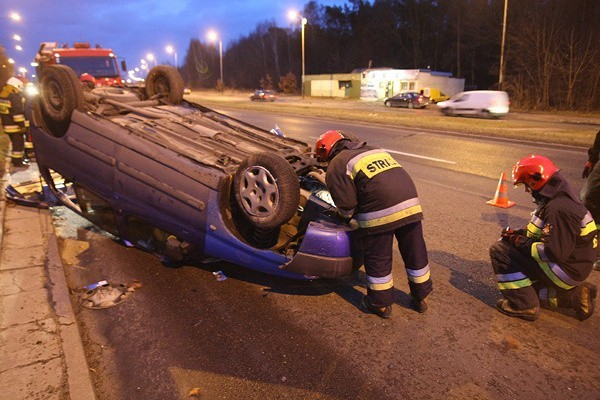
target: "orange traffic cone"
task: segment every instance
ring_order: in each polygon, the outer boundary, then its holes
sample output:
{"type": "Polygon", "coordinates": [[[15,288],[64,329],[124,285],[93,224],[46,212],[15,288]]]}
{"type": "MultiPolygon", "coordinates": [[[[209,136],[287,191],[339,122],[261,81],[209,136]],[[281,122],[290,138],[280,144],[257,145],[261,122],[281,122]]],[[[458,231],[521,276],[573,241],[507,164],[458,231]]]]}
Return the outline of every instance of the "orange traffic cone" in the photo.
{"type": "Polygon", "coordinates": [[[517,203],[508,200],[506,176],[504,172],[502,172],[498,185],[494,198],[494,199],[488,201],[485,203],[495,206],[503,208],[508,208],[513,206],[517,203]]]}

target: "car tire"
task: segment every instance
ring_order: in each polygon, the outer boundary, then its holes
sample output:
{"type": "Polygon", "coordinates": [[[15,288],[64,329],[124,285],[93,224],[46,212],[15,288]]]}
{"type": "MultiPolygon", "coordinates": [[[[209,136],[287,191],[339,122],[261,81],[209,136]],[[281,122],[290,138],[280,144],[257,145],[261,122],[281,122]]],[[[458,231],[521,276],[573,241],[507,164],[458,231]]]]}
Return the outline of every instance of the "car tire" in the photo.
{"type": "Polygon", "coordinates": [[[62,136],[67,130],[71,120],[71,116],[74,110],[84,111],[84,97],[82,85],[74,71],[69,67],[62,65],[51,65],[45,67],[40,80],[40,89],[39,103],[37,109],[37,117],[43,119],[43,124],[50,132],[56,136],[62,136]]]}
{"type": "Polygon", "coordinates": [[[69,123],[72,112],[76,109],[83,110],[83,93],[82,86],[74,71],[69,67],[62,65],[53,65],[45,67],[41,80],[41,96],[40,98],[44,113],[54,121],[61,123],[69,123]]]}
{"type": "Polygon", "coordinates": [[[263,153],[252,154],[241,163],[234,176],[234,192],[237,205],[247,220],[251,222],[254,227],[264,229],[274,229],[285,223],[296,213],[300,198],[300,187],[298,177],[290,164],[284,158],[277,154],[263,153]]]}
{"type": "Polygon", "coordinates": [[[170,104],[180,104],[183,100],[184,82],[178,70],[173,67],[164,65],[160,65],[151,69],[146,79],[146,84],[145,91],[148,98],[151,98],[157,95],[162,95],[161,99],[170,104]]]}
{"type": "Polygon", "coordinates": [[[391,107],[391,105],[392,107],[391,102],[387,101],[383,103],[385,104],[384,105],[387,107],[391,107]]]}
{"type": "Polygon", "coordinates": [[[408,103],[408,109],[414,109],[414,103],[408,103]]]}

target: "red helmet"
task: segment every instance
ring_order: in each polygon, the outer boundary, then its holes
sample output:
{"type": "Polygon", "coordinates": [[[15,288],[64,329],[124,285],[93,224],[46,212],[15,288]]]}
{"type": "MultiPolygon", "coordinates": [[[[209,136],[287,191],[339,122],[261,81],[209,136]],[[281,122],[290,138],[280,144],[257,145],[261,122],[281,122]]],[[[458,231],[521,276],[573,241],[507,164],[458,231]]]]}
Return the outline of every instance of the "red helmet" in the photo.
{"type": "Polygon", "coordinates": [[[514,166],[512,170],[513,185],[524,184],[533,190],[540,190],[554,174],[559,170],[549,158],[538,155],[531,155],[521,159],[514,166]]]}
{"type": "Polygon", "coordinates": [[[324,162],[328,160],[331,151],[334,145],[339,141],[346,138],[342,133],[336,130],[330,130],[322,134],[318,139],[315,144],[315,151],[316,157],[318,162],[324,162]]]}

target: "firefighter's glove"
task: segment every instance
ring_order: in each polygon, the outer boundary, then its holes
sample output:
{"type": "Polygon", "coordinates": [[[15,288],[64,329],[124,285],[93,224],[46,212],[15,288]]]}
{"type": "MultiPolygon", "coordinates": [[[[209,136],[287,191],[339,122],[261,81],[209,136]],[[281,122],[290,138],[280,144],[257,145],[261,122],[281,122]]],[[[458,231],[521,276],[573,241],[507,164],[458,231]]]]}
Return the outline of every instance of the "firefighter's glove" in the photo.
{"type": "Polygon", "coordinates": [[[531,247],[533,243],[533,239],[523,235],[517,234],[510,234],[505,236],[506,240],[519,251],[525,254],[530,254],[531,250],[531,247]]]}
{"type": "Polygon", "coordinates": [[[515,229],[508,227],[507,227],[502,230],[501,235],[502,238],[507,238],[508,236],[515,235],[520,235],[525,236],[526,234],[526,230],[524,229],[515,229]]]}
{"type": "Polygon", "coordinates": [[[590,161],[588,161],[585,165],[583,170],[582,173],[582,178],[585,179],[589,176],[591,172],[594,167],[595,163],[593,163],[590,161]]]}

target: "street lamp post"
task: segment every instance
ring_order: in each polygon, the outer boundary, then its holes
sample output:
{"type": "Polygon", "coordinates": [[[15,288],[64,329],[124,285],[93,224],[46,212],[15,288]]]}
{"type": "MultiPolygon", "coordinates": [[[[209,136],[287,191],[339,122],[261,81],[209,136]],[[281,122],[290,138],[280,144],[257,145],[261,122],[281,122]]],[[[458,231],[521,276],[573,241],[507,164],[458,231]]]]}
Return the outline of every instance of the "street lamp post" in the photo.
{"type": "Polygon", "coordinates": [[[295,11],[291,11],[287,14],[291,20],[295,20],[299,18],[301,23],[301,50],[302,66],[301,89],[302,98],[304,99],[305,95],[305,26],[307,23],[307,19],[302,16],[295,11]]]}
{"type": "Polygon", "coordinates": [[[213,42],[219,39],[219,50],[220,70],[220,78],[221,86],[220,84],[221,92],[222,92],[224,86],[223,73],[223,65],[222,44],[222,40],[220,39],[215,31],[211,31],[210,33],[209,31],[209,40],[213,41],[213,42]]]}
{"type": "Polygon", "coordinates": [[[177,53],[174,48],[174,47],[170,45],[166,47],[166,49],[167,53],[172,54],[170,53],[174,54],[175,66],[178,70],[178,64],[177,53]]]}
{"type": "Polygon", "coordinates": [[[157,67],[157,62],[155,57],[152,53],[148,53],[146,56],[146,59],[149,61],[153,62],[155,67],[156,65],[157,67]]]}
{"type": "Polygon", "coordinates": [[[501,51],[500,58],[499,77],[499,81],[498,86],[499,90],[502,90],[503,81],[504,59],[505,35],[506,37],[506,26],[507,12],[508,0],[505,0],[504,5],[503,23],[502,28],[501,51]]]}

